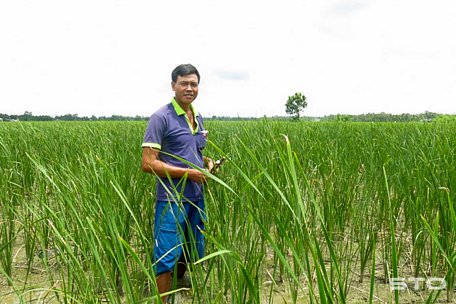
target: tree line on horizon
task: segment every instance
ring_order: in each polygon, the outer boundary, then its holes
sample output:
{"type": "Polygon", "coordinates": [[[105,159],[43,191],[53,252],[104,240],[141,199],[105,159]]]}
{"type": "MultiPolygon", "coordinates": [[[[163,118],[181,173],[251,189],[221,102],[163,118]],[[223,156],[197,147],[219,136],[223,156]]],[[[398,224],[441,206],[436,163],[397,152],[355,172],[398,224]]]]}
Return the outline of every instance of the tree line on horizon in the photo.
{"type": "Polygon", "coordinates": [[[135,116],[124,116],[120,115],[102,116],[97,117],[93,115],[89,117],[87,116],[80,116],[77,114],[68,114],[55,116],[45,115],[33,115],[32,112],[25,111],[24,114],[18,115],[11,115],[0,113],[0,120],[7,121],[136,121],[147,120],[149,117],[135,116]]]}
{"type": "MultiPolygon", "coordinates": [[[[407,113],[399,114],[392,114],[381,112],[383,113],[351,114],[332,114],[321,117],[303,116],[299,118],[299,121],[328,121],[351,122],[406,122],[423,121],[446,120],[456,120],[456,115],[441,114],[430,112],[426,112],[418,114],[411,114],[407,113]]],[[[30,112],[26,111],[24,114],[18,115],[11,115],[0,113],[0,121],[146,121],[150,118],[147,116],[124,116],[120,115],[104,116],[97,117],[93,115],[89,117],[87,116],[79,116],[76,114],[67,114],[58,116],[42,115],[34,115],[30,112]]],[[[207,120],[256,120],[263,119],[286,120],[292,120],[292,118],[285,116],[259,117],[246,117],[214,116],[204,118],[207,120]]]]}

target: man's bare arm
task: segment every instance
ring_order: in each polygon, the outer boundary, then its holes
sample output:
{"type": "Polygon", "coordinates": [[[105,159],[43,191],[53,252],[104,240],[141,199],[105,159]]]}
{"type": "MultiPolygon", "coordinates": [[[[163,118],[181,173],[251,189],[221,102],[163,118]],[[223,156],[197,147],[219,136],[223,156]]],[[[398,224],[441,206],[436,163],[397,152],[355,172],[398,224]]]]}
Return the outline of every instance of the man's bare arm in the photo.
{"type": "Polygon", "coordinates": [[[158,156],[160,151],[152,148],[147,147],[143,148],[142,161],[142,170],[147,173],[154,173],[160,177],[165,177],[169,176],[172,178],[182,178],[186,174],[188,174],[188,179],[189,179],[198,183],[206,183],[206,177],[203,173],[198,170],[190,168],[184,168],[173,166],[161,161],[158,156]]]}

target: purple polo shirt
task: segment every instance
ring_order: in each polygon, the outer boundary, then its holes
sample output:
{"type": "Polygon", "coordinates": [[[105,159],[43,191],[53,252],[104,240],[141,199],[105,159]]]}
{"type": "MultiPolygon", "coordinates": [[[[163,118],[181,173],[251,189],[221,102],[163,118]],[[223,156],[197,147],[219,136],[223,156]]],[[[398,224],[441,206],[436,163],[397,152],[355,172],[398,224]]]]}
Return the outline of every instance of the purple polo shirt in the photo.
{"type": "MultiPolygon", "coordinates": [[[[194,114],[197,126],[194,130],[187,116],[184,111],[173,98],[171,102],[158,110],[150,117],[148,126],[146,130],[142,147],[148,147],[160,150],[159,159],[164,162],[171,165],[184,168],[190,168],[192,167],[175,157],[181,158],[203,169],[204,165],[202,151],[206,145],[206,138],[202,132],[204,130],[202,117],[195,111],[192,105],[190,105],[191,109],[194,114]]],[[[177,201],[191,201],[195,202],[203,199],[203,190],[202,185],[187,179],[173,179],[166,177],[157,179],[157,201],[164,201],[172,200],[177,201]]]]}

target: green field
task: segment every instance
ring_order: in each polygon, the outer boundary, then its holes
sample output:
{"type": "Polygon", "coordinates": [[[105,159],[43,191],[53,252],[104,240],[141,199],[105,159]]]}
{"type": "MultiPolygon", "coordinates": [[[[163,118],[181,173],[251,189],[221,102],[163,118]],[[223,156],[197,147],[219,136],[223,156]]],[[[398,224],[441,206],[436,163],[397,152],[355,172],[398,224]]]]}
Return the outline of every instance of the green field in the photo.
{"type": "MultiPolygon", "coordinates": [[[[216,159],[224,156],[230,159],[219,174],[206,186],[207,225],[207,256],[196,264],[190,274],[193,290],[177,291],[185,303],[438,303],[453,301],[456,260],[456,215],[455,211],[456,171],[456,123],[311,123],[260,120],[238,122],[206,121],[210,141],[205,154],[216,159]],[[408,289],[392,291],[393,282],[402,287],[407,283],[408,289]]],[[[141,172],[141,145],[146,122],[19,122],[0,125],[0,303],[138,303],[153,302],[155,291],[152,269],[154,190],[154,177],[141,172]],[[148,284],[152,292],[147,295],[143,291],[148,284]]]]}

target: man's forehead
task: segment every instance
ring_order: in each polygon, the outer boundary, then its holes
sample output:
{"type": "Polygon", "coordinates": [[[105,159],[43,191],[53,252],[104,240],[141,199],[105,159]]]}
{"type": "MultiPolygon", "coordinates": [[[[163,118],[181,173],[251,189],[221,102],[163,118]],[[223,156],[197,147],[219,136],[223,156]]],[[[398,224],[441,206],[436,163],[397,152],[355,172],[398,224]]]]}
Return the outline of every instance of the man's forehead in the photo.
{"type": "Polygon", "coordinates": [[[194,81],[198,82],[198,76],[195,74],[190,74],[188,75],[178,76],[176,81],[178,82],[183,81],[194,81]]]}

